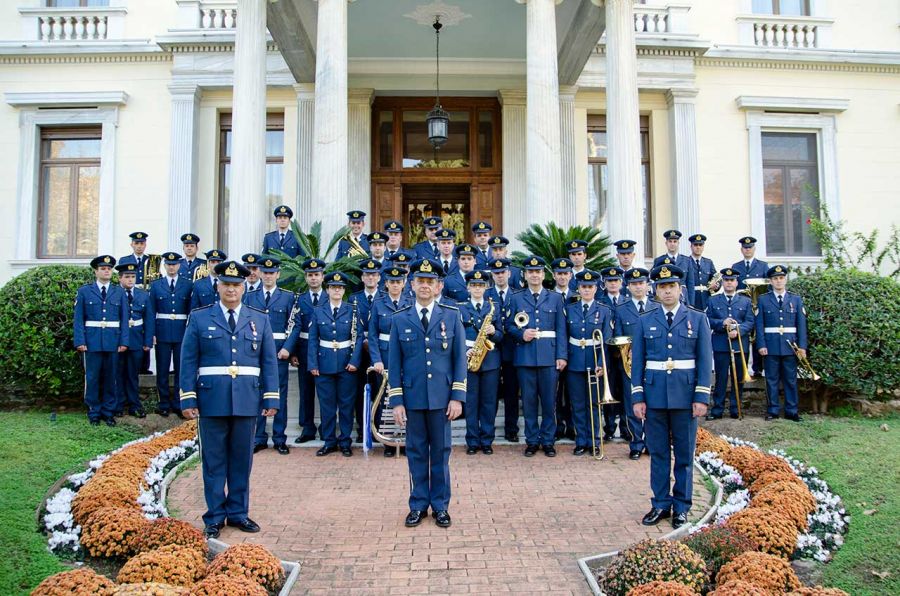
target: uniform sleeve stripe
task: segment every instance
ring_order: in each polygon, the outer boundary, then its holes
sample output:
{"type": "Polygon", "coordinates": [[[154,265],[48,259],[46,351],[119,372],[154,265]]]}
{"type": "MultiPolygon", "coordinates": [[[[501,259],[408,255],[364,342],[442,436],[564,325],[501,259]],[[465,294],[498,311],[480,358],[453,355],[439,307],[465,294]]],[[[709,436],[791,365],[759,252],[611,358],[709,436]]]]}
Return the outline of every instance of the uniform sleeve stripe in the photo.
{"type": "Polygon", "coordinates": [[[402,388],[394,388],[389,390],[389,393],[388,393],[390,397],[402,396],[403,392],[402,388]]]}
{"type": "Polygon", "coordinates": [[[633,387],[632,388],[632,394],[639,393],[643,393],[644,391],[642,386],[635,386],[633,387]]]}
{"type": "Polygon", "coordinates": [[[454,382],[452,385],[451,389],[454,390],[466,391],[467,389],[467,382],[454,382]]]}
{"type": "Polygon", "coordinates": [[[267,392],[263,393],[263,399],[278,399],[281,395],[277,392],[267,392]]]}
{"type": "Polygon", "coordinates": [[[704,393],[709,394],[710,392],[710,388],[708,387],[697,386],[695,389],[695,392],[700,393],[704,393]]]}

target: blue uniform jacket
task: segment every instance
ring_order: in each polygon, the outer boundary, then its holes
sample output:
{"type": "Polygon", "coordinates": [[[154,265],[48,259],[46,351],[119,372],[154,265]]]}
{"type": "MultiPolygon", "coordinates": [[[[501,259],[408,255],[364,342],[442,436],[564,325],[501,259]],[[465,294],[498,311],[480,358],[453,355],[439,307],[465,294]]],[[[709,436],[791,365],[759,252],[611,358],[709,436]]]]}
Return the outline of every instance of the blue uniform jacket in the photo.
{"type": "MultiPolygon", "coordinates": [[[[674,264],[678,267],[687,272],[690,265],[691,258],[686,255],[678,253],[676,257],[674,264]]],[[[665,253],[656,257],[653,262],[653,267],[656,267],[662,264],[666,257],[671,258],[671,256],[665,253]]]]}
{"type": "Polygon", "coordinates": [[[487,255],[484,254],[480,248],[476,246],[475,259],[476,257],[476,269],[486,269],[490,261],[491,257],[490,258],[491,252],[489,248],[487,251],[487,255]]]}
{"type": "MultiPolygon", "coordinates": [[[[294,325],[283,347],[293,355],[298,356],[302,366],[306,364],[307,356],[308,334],[314,310],[311,293],[307,291],[298,296],[294,308],[294,325]]],[[[319,291],[319,306],[329,301],[324,288],[319,291]]]]}
{"type": "Polygon", "coordinates": [[[770,291],[760,297],[758,304],[758,312],[756,316],[756,337],[757,349],[764,347],[768,349],[768,354],[774,356],[791,356],[795,354],[786,341],[794,342],[802,349],[807,349],[807,318],[802,299],[799,295],[786,291],[783,301],[783,309],[779,310],[777,299],[774,293],[770,291]]]}
{"type": "Polygon", "coordinates": [[[335,374],[345,371],[348,364],[358,368],[360,366],[364,336],[364,328],[361,317],[351,304],[343,301],[335,318],[330,303],[326,300],[324,304],[320,303],[320,307],[314,310],[309,331],[309,341],[307,363],[308,370],[318,370],[322,374],[335,374]],[[356,326],[356,343],[351,342],[351,328],[354,321],[356,326]]]}
{"type": "Polygon", "coordinates": [[[218,294],[213,287],[213,277],[207,276],[194,283],[191,298],[191,310],[201,307],[211,305],[217,303],[219,299],[218,294]]]}
{"type": "Polygon", "coordinates": [[[389,345],[392,317],[394,313],[405,308],[411,304],[412,299],[403,291],[398,300],[398,309],[394,308],[393,301],[386,292],[374,300],[369,317],[369,326],[368,331],[370,356],[373,363],[380,362],[386,367],[389,361],[389,345]]]}
{"type": "Polygon", "coordinates": [[[733,264],[732,267],[739,275],[738,282],[738,289],[745,288],[744,280],[748,278],[766,278],[769,267],[768,263],[757,259],[753,259],[749,271],[743,259],[733,264]]]}
{"type": "Polygon", "coordinates": [[[436,242],[433,244],[427,240],[423,240],[415,245],[413,248],[417,260],[427,258],[437,258],[439,254],[438,250],[436,248],[436,242]]]}
{"type": "MultiPolygon", "coordinates": [[[[342,238],[339,242],[337,256],[336,258],[339,259],[349,255],[350,251],[350,243],[346,240],[342,238]]],[[[367,253],[369,252],[369,246],[368,241],[365,234],[363,234],[359,237],[358,242],[367,253]]]]}
{"type": "Polygon", "coordinates": [[[89,352],[116,352],[119,346],[126,346],[128,342],[128,320],[129,316],[128,305],[125,293],[120,286],[109,284],[105,303],[101,298],[101,292],[95,281],[78,288],[74,309],[74,346],[86,345],[89,352]]]}
{"type": "MultiPolygon", "coordinates": [[[[145,347],[152,347],[153,344],[151,331],[153,327],[147,323],[147,309],[149,301],[149,293],[145,290],[136,287],[132,289],[133,299],[129,307],[129,320],[128,349],[136,351],[141,350],[145,347]]],[[[126,305],[128,303],[126,293],[126,305]]]]}
{"type": "Polygon", "coordinates": [[[286,330],[290,320],[290,315],[295,302],[295,296],[292,292],[276,287],[272,292],[268,307],[265,303],[265,290],[258,290],[246,296],[244,303],[268,315],[276,348],[276,352],[282,348],[286,340],[286,330]]]}
{"type": "MultiPolygon", "coordinates": [[[[630,297],[627,301],[619,305],[615,310],[615,321],[614,326],[615,332],[615,336],[624,336],[633,337],[634,333],[640,318],[643,315],[639,314],[638,310],[633,301],[630,297]]],[[[660,303],[645,297],[644,304],[645,314],[650,311],[660,308],[660,303]]]]}
{"type": "Polygon", "coordinates": [[[178,273],[178,275],[192,282],[193,280],[194,273],[201,265],[206,264],[206,260],[198,257],[193,259],[189,264],[187,259],[183,258],[179,260],[180,267],[178,273]]]}
{"type": "MultiPolygon", "coordinates": [[[[458,306],[465,331],[467,349],[472,347],[484,320],[490,309],[489,299],[485,298],[479,315],[471,301],[460,302],[458,306]]],[[[500,368],[501,364],[501,345],[503,337],[502,325],[503,321],[503,310],[495,301],[492,324],[495,328],[495,333],[487,337],[496,345],[494,349],[487,352],[479,371],[488,371],[500,368]]]]}
{"type": "Polygon", "coordinates": [[[175,294],[171,293],[168,277],[163,277],[153,282],[150,287],[150,297],[147,310],[147,323],[152,327],[152,334],[158,342],[182,342],[190,309],[190,302],[193,284],[180,276],[176,282],[175,294]]]}
{"type": "Polygon", "coordinates": [[[557,360],[567,358],[565,308],[562,297],[557,293],[542,289],[536,303],[529,289],[513,294],[506,316],[505,330],[514,340],[516,345],[514,360],[515,366],[555,366],[557,360]],[[524,329],[534,329],[554,333],[553,337],[543,336],[526,343],[523,338],[524,329]],[[515,322],[516,313],[525,313],[528,317],[528,323],[521,329],[515,322]]]}
{"type": "Polygon", "coordinates": [[[675,315],[672,327],[668,327],[664,308],[658,308],[640,317],[639,326],[633,335],[632,354],[632,399],[634,403],[646,402],[648,408],[661,409],[690,409],[693,402],[709,404],[712,370],[711,332],[706,315],[682,304],[675,315]],[[688,368],[674,368],[670,370],[648,369],[648,362],[660,363],[670,360],[675,361],[694,360],[694,365],[688,368]]]}
{"type": "MultiPolygon", "coordinates": [[[[598,329],[602,331],[604,341],[610,339],[614,332],[614,312],[606,305],[594,300],[588,310],[587,317],[584,316],[583,303],[571,303],[566,308],[566,316],[568,332],[568,357],[567,370],[574,372],[582,372],[595,369],[593,336],[594,330],[598,329]],[[576,341],[577,345],[573,344],[572,340],[576,341]]],[[[608,362],[610,357],[608,348],[605,344],[601,346],[606,352],[605,354],[608,362]]],[[[598,349],[597,356],[597,365],[602,367],[601,356],[598,349]]]]}
{"type": "Polygon", "coordinates": [[[445,410],[450,399],[465,403],[467,386],[467,365],[464,329],[458,308],[440,303],[435,304],[427,329],[423,328],[417,308],[417,302],[393,315],[389,345],[389,394],[391,407],[400,405],[412,410],[445,410]]]}
{"type": "Polygon", "coordinates": [[[692,257],[689,257],[689,265],[686,271],[687,280],[686,282],[689,304],[699,310],[705,310],[710,297],[708,290],[708,285],[710,280],[717,271],[713,261],[705,257],[700,257],[700,267],[698,268],[696,260],[692,257]],[[707,286],[707,289],[701,290],[696,290],[696,286],[707,286]]]}
{"type": "Polygon", "coordinates": [[[288,228],[283,245],[280,240],[280,232],[275,230],[265,234],[263,241],[262,254],[273,254],[272,250],[279,250],[287,254],[292,257],[296,257],[302,254],[303,252],[292,230],[288,228]]]}
{"type": "MultiPolygon", "coordinates": [[[[513,294],[521,290],[513,287],[511,282],[504,295],[505,300],[501,301],[496,286],[489,288],[485,293],[484,298],[492,300],[501,307],[499,315],[495,317],[495,326],[500,326],[506,329],[509,307],[513,294]]],[[[504,332],[500,347],[503,362],[510,362],[514,361],[516,343],[513,337],[508,333],[504,332]]]]}
{"type": "Polygon", "coordinates": [[[620,305],[624,304],[629,299],[622,293],[620,293],[615,300],[611,299],[607,293],[598,289],[596,296],[596,300],[597,300],[608,307],[614,310],[620,305]]]}
{"type": "MultiPolygon", "coordinates": [[[[712,331],[712,344],[714,352],[729,352],[729,344],[727,332],[724,326],[725,319],[732,318],[738,322],[741,339],[745,355],[750,355],[749,335],[755,328],[755,317],[752,310],[751,300],[742,294],[733,296],[730,308],[725,294],[721,293],[710,297],[706,311],[712,331]]],[[[741,350],[735,338],[731,342],[735,351],[741,350]]]]}
{"type": "Polygon", "coordinates": [[[348,302],[357,306],[358,315],[364,330],[364,339],[369,342],[369,325],[371,310],[375,303],[381,295],[381,291],[376,291],[371,306],[368,301],[365,290],[361,290],[352,294],[349,298],[348,302]]]}
{"type": "Polygon", "coordinates": [[[458,267],[444,278],[444,286],[442,295],[447,298],[453,303],[462,302],[467,300],[469,296],[466,282],[458,267]]]}
{"type": "Polygon", "coordinates": [[[181,356],[180,379],[180,403],[182,409],[198,408],[202,417],[229,416],[258,416],[263,409],[277,409],[279,405],[279,382],[276,352],[268,317],[263,313],[245,305],[240,310],[235,330],[231,331],[220,306],[214,305],[195,310],[191,315],[185,334],[181,356]]]}
{"type": "Polygon", "coordinates": [[[136,285],[143,286],[144,280],[144,267],[148,257],[145,253],[140,259],[135,258],[135,254],[131,253],[120,258],[117,262],[120,265],[134,264],[136,267],[135,273],[136,277],[136,285]]]}

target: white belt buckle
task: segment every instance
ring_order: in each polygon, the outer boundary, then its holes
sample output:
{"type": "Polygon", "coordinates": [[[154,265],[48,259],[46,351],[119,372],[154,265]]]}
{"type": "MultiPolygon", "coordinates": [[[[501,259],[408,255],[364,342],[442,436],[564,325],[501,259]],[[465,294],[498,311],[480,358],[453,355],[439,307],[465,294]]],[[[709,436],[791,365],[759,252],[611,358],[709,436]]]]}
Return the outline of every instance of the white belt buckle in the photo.
{"type": "Polygon", "coordinates": [[[234,379],[238,376],[239,368],[239,367],[235,365],[232,365],[228,367],[227,371],[230,376],[234,379]]]}
{"type": "Polygon", "coordinates": [[[670,372],[675,369],[675,365],[674,361],[670,358],[664,363],[664,369],[668,372],[670,372]]]}
{"type": "Polygon", "coordinates": [[[174,313],[170,314],[170,316],[171,320],[175,320],[176,319],[176,315],[177,314],[174,313]]]}
{"type": "Polygon", "coordinates": [[[781,326],[779,326],[779,328],[778,333],[782,335],[785,333],[785,329],[783,325],[781,326]]]}
{"type": "Polygon", "coordinates": [[[332,342],[332,346],[334,350],[337,350],[339,347],[339,343],[337,340],[333,340],[332,342]]]}

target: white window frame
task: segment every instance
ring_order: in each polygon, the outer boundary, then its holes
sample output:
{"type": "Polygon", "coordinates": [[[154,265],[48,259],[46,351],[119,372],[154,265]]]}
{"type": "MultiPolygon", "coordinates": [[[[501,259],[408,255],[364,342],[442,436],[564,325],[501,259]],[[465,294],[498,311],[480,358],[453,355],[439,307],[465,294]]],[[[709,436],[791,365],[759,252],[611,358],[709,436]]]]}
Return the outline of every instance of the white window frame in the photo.
{"type": "Polygon", "coordinates": [[[21,93],[5,93],[6,104],[19,109],[19,126],[20,132],[17,183],[17,233],[14,258],[9,261],[12,268],[19,271],[38,265],[54,263],[88,264],[91,258],[37,258],[37,218],[39,202],[41,127],[82,126],[99,125],[101,129],[100,174],[98,217],[98,254],[109,254],[114,248],[114,229],[116,136],[119,107],[127,102],[127,93],[115,92],[21,93]]]}

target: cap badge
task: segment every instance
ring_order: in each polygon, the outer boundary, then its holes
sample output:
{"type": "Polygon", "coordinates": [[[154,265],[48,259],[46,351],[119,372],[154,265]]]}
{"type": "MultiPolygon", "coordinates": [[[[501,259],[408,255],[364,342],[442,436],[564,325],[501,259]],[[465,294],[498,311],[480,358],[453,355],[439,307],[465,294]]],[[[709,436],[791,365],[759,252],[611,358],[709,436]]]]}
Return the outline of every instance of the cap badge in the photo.
{"type": "Polygon", "coordinates": [[[661,271],[660,269],[659,277],[663,279],[668,278],[672,276],[672,272],[666,267],[662,267],[661,271]]]}
{"type": "Polygon", "coordinates": [[[226,277],[227,276],[238,276],[239,274],[238,270],[235,263],[231,262],[228,266],[225,272],[226,277]]]}
{"type": "Polygon", "coordinates": [[[422,272],[426,272],[426,273],[434,271],[433,270],[433,269],[430,262],[426,260],[421,265],[419,269],[422,272]]]}

